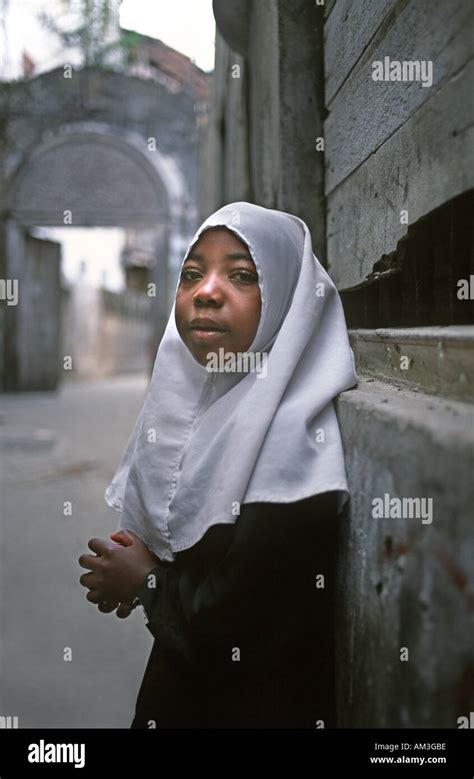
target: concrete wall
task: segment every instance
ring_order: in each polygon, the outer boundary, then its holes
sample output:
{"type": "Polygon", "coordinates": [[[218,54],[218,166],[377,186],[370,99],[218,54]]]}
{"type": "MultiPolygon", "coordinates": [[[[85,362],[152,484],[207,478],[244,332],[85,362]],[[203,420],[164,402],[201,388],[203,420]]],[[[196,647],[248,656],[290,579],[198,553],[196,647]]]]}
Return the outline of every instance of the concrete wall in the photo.
{"type": "Polygon", "coordinates": [[[345,519],[340,538],[341,557],[338,574],[337,649],[339,724],[344,727],[457,727],[457,719],[472,712],[473,648],[473,576],[474,542],[472,528],[473,484],[472,475],[474,467],[472,411],[459,402],[418,393],[360,375],[359,390],[341,395],[337,407],[343,435],[351,496],[351,515],[345,519]],[[372,518],[372,500],[387,494],[403,498],[426,498],[432,501],[432,521],[409,516],[372,518]]]}
{"type": "Polygon", "coordinates": [[[359,388],[340,395],[337,408],[343,436],[352,501],[340,527],[337,579],[337,696],[340,727],[458,727],[458,719],[474,710],[474,650],[473,646],[474,552],[472,475],[474,463],[474,332],[471,307],[458,300],[456,278],[442,266],[449,262],[474,274],[472,243],[463,220],[473,180],[472,151],[473,110],[468,39],[472,25],[472,4],[464,0],[449,3],[421,0],[333,1],[319,7],[310,1],[293,3],[238,0],[232,4],[213,0],[218,30],[215,82],[208,137],[206,183],[200,209],[205,213],[234,200],[245,199],[298,214],[310,227],[317,256],[325,264],[343,294],[360,378],[359,388]],[[380,302],[398,294],[401,273],[406,284],[412,277],[413,327],[405,330],[396,316],[401,306],[386,307],[383,332],[377,329],[377,308],[371,312],[374,329],[360,329],[370,297],[359,297],[359,289],[383,289],[380,302]],[[371,64],[386,57],[433,62],[433,85],[399,81],[375,82],[371,64]],[[391,498],[432,500],[432,522],[410,516],[376,518],[372,501],[387,494],[391,498]],[[448,226],[441,239],[430,245],[419,237],[432,218],[448,226]],[[463,326],[439,328],[430,313],[444,299],[448,324],[463,326]],[[240,65],[240,78],[233,78],[234,65],[240,65]]]}

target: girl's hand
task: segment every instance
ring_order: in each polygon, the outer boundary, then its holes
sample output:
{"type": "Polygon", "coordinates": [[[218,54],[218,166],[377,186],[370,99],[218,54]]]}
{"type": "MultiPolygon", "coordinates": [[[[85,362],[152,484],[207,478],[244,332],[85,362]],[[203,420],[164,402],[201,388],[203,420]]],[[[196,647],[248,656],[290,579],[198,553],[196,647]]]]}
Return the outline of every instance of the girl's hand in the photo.
{"type": "MultiPolygon", "coordinates": [[[[116,609],[116,616],[122,619],[127,618],[132,613],[134,606],[130,603],[121,603],[117,602],[102,602],[98,604],[98,609],[103,613],[110,613],[116,609]]],[[[116,542],[125,546],[129,545],[129,537],[121,531],[116,531],[109,536],[116,542]]],[[[158,558],[155,559],[159,562],[158,558]]]]}
{"type": "Polygon", "coordinates": [[[86,596],[90,602],[97,604],[103,604],[101,611],[111,612],[120,602],[121,613],[117,612],[117,616],[127,616],[132,602],[143,585],[147,575],[157,564],[159,560],[134,533],[126,530],[112,534],[111,538],[115,541],[96,538],[91,539],[88,545],[91,550],[96,552],[96,556],[86,554],[79,557],[79,564],[91,572],[80,576],[80,583],[91,591],[86,596]]]}
{"type": "Polygon", "coordinates": [[[117,602],[102,602],[98,604],[98,610],[104,613],[110,613],[116,609],[117,609],[116,614],[117,618],[124,618],[129,617],[135,607],[130,603],[121,603],[117,602]]]}

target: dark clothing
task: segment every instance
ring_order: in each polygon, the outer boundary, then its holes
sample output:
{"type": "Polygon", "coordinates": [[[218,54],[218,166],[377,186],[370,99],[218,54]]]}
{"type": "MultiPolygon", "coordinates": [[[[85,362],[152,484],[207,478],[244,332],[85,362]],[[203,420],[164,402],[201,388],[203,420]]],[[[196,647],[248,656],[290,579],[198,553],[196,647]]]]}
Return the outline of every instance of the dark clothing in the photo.
{"type": "Polygon", "coordinates": [[[138,595],[149,619],[147,626],[155,639],[138,696],[133,728],[148,727],[150,719],[159,727],[300,727],[315,728],[321,719],[326,727],[334,727],[334,588],[336,521],[336,495],[334,491],[289,504],[263,503],[244,504],[235,524],[213,525],[196,545],[177,554],[175,562],[159,564],[152,572],[156,577],[156,589],[149,588],[150,578],[138,595]]]}

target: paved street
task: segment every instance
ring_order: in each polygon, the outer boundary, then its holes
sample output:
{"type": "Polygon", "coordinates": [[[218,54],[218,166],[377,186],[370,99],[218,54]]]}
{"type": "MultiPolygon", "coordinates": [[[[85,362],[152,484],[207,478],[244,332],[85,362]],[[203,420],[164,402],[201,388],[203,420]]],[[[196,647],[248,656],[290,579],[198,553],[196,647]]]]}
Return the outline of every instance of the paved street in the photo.
{"type": "Polygon", "coordinates": [[[86,598],[86,590],[78,583],[82,570],[77,561],[92,536],[106,537],[116,528],[119,515],[106,505],[102,495],[114,472],[143,401],[148,379],[144,376],[124,376],[94,381],[65,383],[57,393],[27,393],[1,396],[3,441],[1,455],[1,564],[0,715],[19,716],[19,728],[56,727],[130,727],[136,696],[152,642],[141,607],[126,620],[120,620],[113,614],[103,615],[86,598]],[[72,516],[63,516],[63,502],[72,501],[72,516]],[[63,659],[70,647],[72,661],[63,659]]]}

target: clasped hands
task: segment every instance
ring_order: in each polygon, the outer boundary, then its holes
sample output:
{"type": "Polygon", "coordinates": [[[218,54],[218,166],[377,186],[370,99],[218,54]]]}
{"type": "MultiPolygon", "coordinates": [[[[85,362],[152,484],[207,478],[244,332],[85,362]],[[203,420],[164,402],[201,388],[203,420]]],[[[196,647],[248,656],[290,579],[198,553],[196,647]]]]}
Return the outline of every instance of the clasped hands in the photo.
{"type": "Polygon", "coordinates": [[[132,604],[137,594],[144,585],[147,575],[160,562],[158,557],[151,552],[141,539],[129,530],[121,530],[110,534],[111,541],[99,538],[91,538],[87,545],[96,555],[84,554],[79,557],[79,565],[90,571],[80,577],[80,584],[90,590],[86,596],[89,601],[97,605],[101,612],[109,613],[117,609],[116,617],[124,618],[129,616],[133,608],[132,604]]]}

